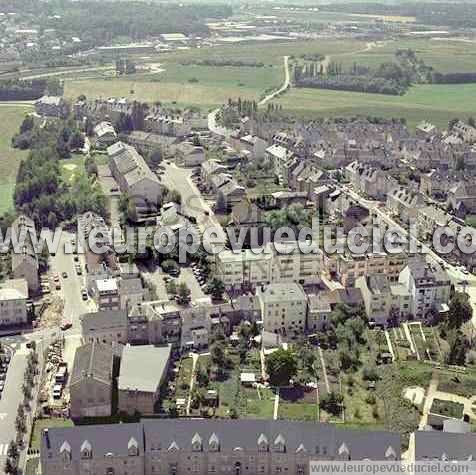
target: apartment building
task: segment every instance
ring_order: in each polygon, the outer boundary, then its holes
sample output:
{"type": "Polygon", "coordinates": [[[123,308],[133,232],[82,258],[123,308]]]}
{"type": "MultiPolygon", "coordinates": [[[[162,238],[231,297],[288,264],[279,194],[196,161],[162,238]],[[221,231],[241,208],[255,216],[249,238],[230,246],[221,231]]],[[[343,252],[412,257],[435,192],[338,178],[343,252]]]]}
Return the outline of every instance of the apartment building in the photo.
{"type": "Polygon", "coordinates": [[[288,241],[269,244],[259,249],[235,251],[223,251],[216,256],[216,268],[218,277],[224,282],[227,288],[254,287],[264,284],[285,282],[305,284],[315,284],[320,282],[320,275],[323,263],[323,256],[316,243],[288,241]]]}
{"type": "Polygon", "coordinates": [[[93,288],[92,293],[94,300],[95,300],[99,310],[109,311],[120,310],[120,297],[117,279],[111,278],[106,278],[104,279],[98,279],[93,282],[93,288]]]}
{"type": "Polygon", "coordinates": [[[263,329],[267,332],[291,336],[295,336],[299,334],[303,334],[306,328],[307,314],[307,297],[301,285],[294,283],[274,283],[267,286],[258,287],[256,293],[260,305],[263,323],[263,329]]]}
{"type": "Polygon", "coordinates": [[[450,299],[451,282],[446,272],[442,267],[434,263],[428,263],[422,258],[412,258],[400,274],[399,281],[409,291],[411,298],[410,312],[415,318],[420,320],[425,318],[430,311],[442,312],[447,310],[447,305],[450,299]]]}
{"type": "Polygon", "coordinates": [[[407,255],[403,253],[396,254],[376,253],[358,254],[354,254],[348,253],[336,255],[324,256],[325,268],[335,273],[338,279],[344,287],[349,287],[354,286],[356,279],[362,276],[377,274],[384,274],[388,276],[389,281],[394,283],[398,281],[400,273],[407,263],[408,259],[407,255]]]}
{"type": "Polygon", "coordinates": [[[88,343],[97,342],[110,344],[117,343],[126,344],[128,335],[127,328],[127,312],[124,310],[102,310],[104,311],[93,312],[84,314],[80,317],[81,331],[83,342],[88,343]]]}

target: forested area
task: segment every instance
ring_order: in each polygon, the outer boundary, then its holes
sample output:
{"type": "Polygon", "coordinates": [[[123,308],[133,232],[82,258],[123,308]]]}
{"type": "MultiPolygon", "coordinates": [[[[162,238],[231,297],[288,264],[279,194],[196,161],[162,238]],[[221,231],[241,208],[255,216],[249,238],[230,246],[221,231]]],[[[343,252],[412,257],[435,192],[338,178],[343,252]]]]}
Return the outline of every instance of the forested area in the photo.
{"type": "Polygon", "coordinates": [[[57,87],[54,83],[59,81],[49,81],[45,79],[39,79],[26,81],[26,80],[10,80],[6,80],[0,81],[0,101],[23,100],[35,100],[41,97],[51,89],[52,93],[58,92],[57,87]]]}
{"type": "Polygon", "coordinates": [[[404,95],[413,84],[451,84],[476,82],[476,73],[452,73],[444,74],[440,73],[429,66],[410,49],[396,50],[395,61],[383,63],[374,69],[355,63],[350,67],[344,68],[341,63],[331,62],[325,68],[322,62],[299,65],[294,65],[294,84],[298,87],[315,88],[356,92],[375,93],[391,95],[404,95]]]}
{"type": "Polygon", "coordinates": [[[14,200],[17,211],[31,217],[39,227],[55,227],[59,222],[73,218],[77,214],[90,210],[105,215],[105,198],[96,182],[94,176],[89,177],[83,169],[70,183],[66,183],[63,178],[60,160],[68,156],[72,147],[74,140],[78,140],[80,133],[70,122],[51,122],[40,128],[32,122],[30,118],[26,118],[21,128],[19,135],[31,134],[32,139],[30,145],[30,152],[27,158],[21,162],[17,177],[14,195],[14,200]]]}

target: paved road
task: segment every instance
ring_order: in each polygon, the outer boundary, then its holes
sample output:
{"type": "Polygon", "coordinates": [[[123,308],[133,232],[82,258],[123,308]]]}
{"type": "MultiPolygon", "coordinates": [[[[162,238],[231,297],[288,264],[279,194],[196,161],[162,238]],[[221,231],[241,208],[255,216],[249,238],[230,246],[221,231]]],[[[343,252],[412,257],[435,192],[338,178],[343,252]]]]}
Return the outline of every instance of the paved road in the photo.
{"type": "Polygon", "coordinates": [[[279,89],[268,95],[258,103],[260,106],[264,105],[268,102],[281,94],[287,90],[290,86],[290,79],[289,62],[289,58],[288,56],[284,56],[284,69],[285,77],[284,81],[282,85],[279,89]]]}
{"type": "Polygon", "coordinates": [[[218,108],[209,113],[208,118],[208,129],[213,133],[224,137],[227,138],[231,135],[232,131],[231,129],[228,129],[217,124],[217,117],[220,111],[220,108],[218,108]]]}
{"type": "Polygon", "coordinates": [[[77,275],[73,258],[73,254],[65,252],[72,239],[76,239],[75,235],[63,230],[59,248],[56,253],[51,259],[50,267],[52,272],[60,274],[61,287],[61,291],[64,301],[64,319],[72,321],[73,326],[72,331],[75,333],[80,330],[80,322],[79,318],[82,314],[96,310],[95,306],[91,299],[87,301],[82,301],[81,289],[86,287],[85,282],[85,273],[83,256],[80,257],[81,264],[83,271],[83,275],[77,275]],[[63,278],[62,273],[67,272],[67,278],[63,278]]]}
{"type": "Polygon", "coordinates": [[[204,200],[200,192],[191,179],[191,170],[177,167],[175,164],[168,164],[164,163],[165,171],[163,178],[163,183],[170,189],[175,189],[180,192],[182,199],[182,209],[184,213],[196,218],[198,227],[202,233],[208,228],[212,228],[218,233],[218,242],[222,244],[227,243],[226,235],[222,227],[216,219],[213,212],[210,207],[204,200]]]}

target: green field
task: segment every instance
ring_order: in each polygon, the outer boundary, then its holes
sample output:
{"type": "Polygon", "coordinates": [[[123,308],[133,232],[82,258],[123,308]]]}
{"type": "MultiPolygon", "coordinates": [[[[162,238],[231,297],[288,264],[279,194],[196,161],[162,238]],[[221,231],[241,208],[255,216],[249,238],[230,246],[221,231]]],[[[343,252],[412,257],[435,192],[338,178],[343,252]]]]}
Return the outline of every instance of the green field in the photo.
{"type": "Polygon", "coordinates": [[[12,105],[1,105],[0,110],[0,160],[2,171],[0,178],[0,215],[13,207],[13,193],[18,169],[21,159],[26,156],[26,152],[11,148],[11,139],[14,134],[18,132],[19,127],[29,108],[12,105]]]}
{"type": "Polygon", "coordinates": [[[260,99],[264,93],[281,85],[284,79],[283,64],[283,56],[301,55],[307,53],[321,53],[338,54],[365,49],[365,43],[345,41],[298,41],[294,42],[219,46],[211,48],[184,50],[154,57],[153,61],[158,62],[165,71],[161,73],[136,74],[119,78],[88,74],[84,77],[73,78],[65,77],[65,96],[74,99],[83,94],[90,98],[125,97],[142,101],[172,103],[182,106],[196,106],[210,108],[226,102],[229,98],[260,99]],[[185,65],[181,64],[193,60],[204,60],[207,59],[224,59],[263,62],[265,67],[228,67],[185,65]]]}
{"type": "Polygon", "coordinates": [[[442,73],[457,72],[476,72],[476,49],[469,44],[461,41],[455,41],[423,39],[413,39],[403,40],[399,39],[398,41],[387,41],[383,44],[381,43],[367,51],[363,51],[353,54],[337,54],[331,59],[350,67],[354,62],[371,67],[377,67],[380,63],[394,61],[394,54],[399,49],[413,49],[417,54],[418,58],[424,60],[427,65],[442,73]]]}
{"type": "Polygon", "coordinates": [[[445,127],[450,119],[457,117],[465,118],[476,113],[476,107],[470,99],[476,95],[476,84],[466,84],[464,85],[421,85],[412,87],[405,96],[394,96],[313,89],[293,89],[277,101],[284,109],[306,117],[321,117],[352,116],[356,115],[386,117],[405,118],[409,126],[413,127],[422,120],[428,120],[440,127],[445,127]]]}

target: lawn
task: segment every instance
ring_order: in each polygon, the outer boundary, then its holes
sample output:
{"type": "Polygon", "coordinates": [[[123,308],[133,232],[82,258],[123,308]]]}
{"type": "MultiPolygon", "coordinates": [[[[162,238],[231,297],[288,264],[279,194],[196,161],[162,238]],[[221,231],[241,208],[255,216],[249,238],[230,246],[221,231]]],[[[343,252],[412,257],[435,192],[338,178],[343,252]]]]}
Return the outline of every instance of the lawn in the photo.
{"type": "Polygon", "coordinates": [[[438,390],[440,391],[452,393],[465,397],[473,397],[476,393],[476,372],[472,370],[468,370],[464,373],[448,372],[439,371],[438,374],[439,379],[438,390]]]}
{"type": "Polygon", "coordinates": [[[193,364],[191,356],[187,358],[183,358],[180,363],[179,370],[176,382],[176,391],[175,398],[183,398],[187,399],[189,394],[189,390],[192,373],[192,368],[193,364]]]}
{"type": "Polygon", "coordinates": [[[431,407],[430,412],[434,414],[437,414],[452,418],[461,419],[463,416],[464,409],[464,405],[460,403],[449,401],[445,401],[438,399],[434,399],[431,407]]]}
{"type": "Polygon", "coordinates": [[[474,113],[474,107],[472,101],[468,99],[476,95],[476,84],[465,84],[463,85],[420,85],[412,87],[405,96],[394,96],[301,88],[292,90],[279,98],[277,102],[287,111],[307,117],[344,116],[366,115],[393,118],[405,118],[412,129],[422,120],[428,120],[440,127],[446,127],[450,119],[456,117],[465,118],[474,113]]]}
{"type": "Polygon", "coordinates": [[[52,418],[50,419],[36,419],[34,423],[30,443],[30,448],[38,450],[40,449],[41,440],[42,434],[44,429],[48,428],[67,427],[73,427],[74,425],[72,421],[68,419],[56,418],[52,418]]]}
{"type": "Polygon", "coordinates": [[[77,176],[85,172],[84,165],[85,157],[81,154],[73,154],[71,158],[62,160],[61,163],[61,171],[65,182],[71,184],[77,176]]]}
{"type": "Polygon", "coordinates": [[[318,408],[316,404],[311,404],[307,403],[297,404],[284,403],[280,402],[278,412],[278,418],[281,419],[303,421],[318,421],[318,408]]]}
{"type": "Polygon", "coordinates": [[[27,152],[11,148],[11,140],[14,134],[18,132],[20,126],[25,116],[30,110],[29,108],[10,105],[6,106],[2,105],[0,109],[0,114],[1,118],[0,125],[0,157],[2,168],[2,173],[0,179],[0,214],[13,208],[13,195],[18,168],[21,160],[26,156],[27,152]]]}

